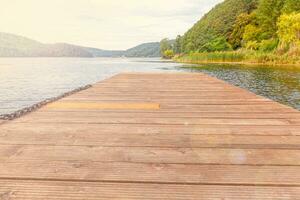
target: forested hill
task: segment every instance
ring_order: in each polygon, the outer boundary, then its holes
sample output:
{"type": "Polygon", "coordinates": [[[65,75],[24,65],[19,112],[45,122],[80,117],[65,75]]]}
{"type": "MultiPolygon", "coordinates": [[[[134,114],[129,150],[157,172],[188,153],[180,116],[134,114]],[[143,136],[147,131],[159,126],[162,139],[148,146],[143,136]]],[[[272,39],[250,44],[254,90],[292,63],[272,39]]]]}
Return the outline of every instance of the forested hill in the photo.
{"type": "Polygon", "coordinates": [[[225,0],[224,2],[216,6],[199,21],[183,36],[182,41],[182,51],[186,52],[195,51],[205,51],[222,50],[226,50],[230,48],[226,41],[232,30],[236,20],[239,15],[243,13],[249,13],[256,8],[257,4],[257,0],[225,0]]]}
{"type": "Polygon", "coordinates": [[[173,45],[168,45],[166,39],[161,41],[161,51],[164,57],[172,57],[176,54],[180,56],[185,55],[189,61],[193,60],[198,61],[201,59],[208,61],[212,56],[216,56],[219,60],[227,56],[232,57],[232,55],[240,58],[241,60],[249,58],[258,61],[285,63],[293,63],[300,61],[300,0],[225,0],[217,5],[205,15],[189,30],[182,36],[178,36],[173,45]],[[210,53],[218,52],[218,55],[207,54],[210,53]],[[196,53],[207,53],[200,56],[196,53]],[[190,59],[186,56],[190,55],[190,59]]]}
{"type": "Polygon", "coordinates": [[[74,45],[66,44],[62,43],[52,44],[46,44],[24,37],[16,35],[5,33],[0,33],[0,57],[93,57],[92,53],[88,52],[84,48],[74,45]]]}
{"type": "Polygon", "coordinates": [[[132,48],[125,51],[124,56],[129,57],[160,57],[160,43],[158,42],[153,42],[151,43],[145,43],[132,48]]]}
{"type": "Polygon", "coordinates": [[[130,57],[160,57],[159,43],[147,43],[136,46],[127,50],[114,51],[88,47],[79,46],[70,44],[63,43],[49,44],[42,43],[28,38],[16,35],[7,33],[0,33],[0,57],[119,57],[123,56],[130,57]]]}

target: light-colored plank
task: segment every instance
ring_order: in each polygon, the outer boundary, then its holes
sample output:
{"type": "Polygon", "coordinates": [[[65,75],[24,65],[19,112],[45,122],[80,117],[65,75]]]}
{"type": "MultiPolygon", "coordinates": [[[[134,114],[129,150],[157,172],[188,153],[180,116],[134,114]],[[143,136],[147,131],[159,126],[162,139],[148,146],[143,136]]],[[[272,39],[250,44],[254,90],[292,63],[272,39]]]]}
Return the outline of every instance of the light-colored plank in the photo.
{"type": "Polygon", "coordinates": [[[114,199],[131,200],[139,200],[143,199],[152,200],[192,200],[196,199],[215,200],[220,199],[243,200],[255,200],[260,199],[279,200],[288,199],[295,200],[299,199],[300,193],[300,187],[273,187],[268,186],[256,187],[252,186],[200,185],[176,185],[129,183],[103,183],[81,182],[47,181],[29,181],[0,180],[0,194],[3,200],[55,200],[59,199],[72,200],[86,200],[90,199],[97,200],[110,200],[114,199]]]}
{"type": "Polygon", "coordinates": [[[258,166],[224,165],[201,165],[169,164],[154,164],[140,163],[118,162],[102,162],[80,161],[61,161],[29,160],[25,162],[16,160],[17,161],[6,161],[4,165],[0,165],[1,176],[6,178],[22,180],[23,179],[33,179],[37,178],[42,179],[82,181],[131,182],[141,182],[162,183],[166,184],[170,183],[185,184],[230,184],[241,185],[245,184],[262,185],[300,186],[300,166],[258,166]]]}
{"type": "MultiPolygon", "coordinates": [[[[191,112],[195,111],[200,112],[222,112],[220,113],[229,112],[235,112],[233,113],[240,112],[270,112],[272,113],[277,112],[288,113],[293,112],[295,111],[291,108],[286,108],[283,106],[275,106],[278,104],[272,105],[189,105],[169,104],[165,103],[153,102],[160,105],[160,109],[163,111],[191,112]]],[[[71,109],[64,108],[60,108],[50,107],[49,110],[69,110],[71,109]]],[[[115,109],[112,108],[108,109],[103,109],[101,110],[106,110],[117,111],[121,109],[115,109]]],[[[134,109],[128,109],[124,111],[132,111],[136,109],[134,109]]],[[[95,110],[92,108],[88,108],[85,110],[95,110]]]]}
{"type": "Polygon", "coordinates": [[[149,103],[154,102],[167,103],[183,105],[220,105],[255,105],[259,104],[260,105],[266,105],[271,104],[273,103],[268,100],[253,100],[238,98],[240,99],[217,99],[209,98],[210,101],[206,101],[208,100],[204,98],[200,99],[196,98],[185,99],[187,98],[176,98],[176,99],[169,97],[171,98],[153,98],[147,97],[149,98],[129,97],[130,96],[124,97],[124,96],[119,98],[107,96],[100,96],[98,97],[93,97],[87,98],[79,97],[62,99],[61,102],[103,102],[120,102],[118,103],[127,102],[143,103],[147,102],[149,103]]]}
{"type": "Polygon", "coordinates": [[[225,164],[258,165],[291,165],[296,166],[300,165],[300,150],[272,149],[239,149],[205,148],[167,148],[145,147],[111,147],[89,146],[57,146],[35,145],[0,145],[0,160],[24,160],[24,162],[31,159],[36,160],[47,160],[51,161],[60,160],[70,161],[77,160],[107,162],[127,162],[150,163],[158,163],[203,164],[225,164]]]}
{"type": "Polygon", "coordinates": [[[300,113],[297,112],[293,113],[282,113],[278,112],[268,113],[260,113],[262,112],[257,113],[253,112],[245,113],[229,113],[223,112],[225,113],[208,112],[204,113],[198,112],[174,112],[155,110],[151,111],[147,110],[143,111],[140,110],[128,112],[120,110],[121,111],[117,111],[109,112],[111,111],[88,110],[76,109],[60,111],[49,111],[49,109],[44,109],[32,114],[29,117],[49,118],[58,117],[71,117],[69,116],[80,118],[78,117],[85,118],[155,118],[159,119],[164,118],[194,118],[199,119],[204,118],[235,119],[240,119],[244,118],[249,119],[283,119],[287,120],[292,119],[300,119],[300,113]]]}
{"type": "Polygon", "coordinates": [[[96,102],[65,102],[59,101],[46,105],[45,108],[48,109],[66,109],[73,110],[71,109],[87,110],[91,109],[106,110],[112,109],[121,110],[130,110],[128,109],[135,110],[158,110],[161,106],[157,103],[129,103],[119,102],[121,103],[111,102],[113,103],[108,102],[104,103],[96,102]]]}
{"type": "Polygon", "coordinates": [[[13,122],[7,122],[1,129],[0,136],[4,137],[16,134],[26,136],[26,134],[34,133],[34,134],[43,136],[43,134],[64,134],[68,135],[77,134],[85,135],[86,134],[96,135],[106,134],[111,135],[122,134],[126,135],[135,134],[149,135],[154,134],[166,135],[171,134],[204,135],[241,135],[280,136],[300,136],[300,130],[299,126],[291,125],[272,126],[272,125],[259,126],[251,125],[187,125],[176,125],[142,124],[121,124],[83,124],[41,123],[35,124],[34,126],[30,123],[17,123],[13,122]]]}
{"type": "Polygon", "coordinates": [[[232,118],[233,119],[225,118],[165,118],[109,118],[85,117],[77,116],[77,117],[67,113],[64,116],[58,115],[55,117],[47,117],[37,116],[33,115],[24,117],[15,121],[15,123],[23,122],[40,123],[88,123],[111,124],[155,124],[178,125],[216,125],[221,124],[221,125],[225,124],[232,125],[254,125],[258,126],[265,125],[300,125],[300,120],[296,119],[258,119],[238,118],[240,119],[232,118]]]}
{"type": "Polygon", "coordinates": [[[80,131],[73,130],[71,131],[66,130],[54,131],[51,129],[40,131],[34,128],[28,129],[23,128],[22,132],[18,131],[3,131],[0,135],[0,144],[24,144],[28,145],[32,144],[57,145],[74,145],[81,146],[79,145],[104,146],[111,147],[115,146],[134,147],[164,147],[199,148],[207,147],[208,148],[245,148],[272,149],[276,148],[281,149],[300,149],[300,136],[286,136],[246,135],[217,135],[212,134],[208,135],[192,134],[172,133],[171,131],[168,133],[137,133],[109,132],[88,129],[80,131]]]}

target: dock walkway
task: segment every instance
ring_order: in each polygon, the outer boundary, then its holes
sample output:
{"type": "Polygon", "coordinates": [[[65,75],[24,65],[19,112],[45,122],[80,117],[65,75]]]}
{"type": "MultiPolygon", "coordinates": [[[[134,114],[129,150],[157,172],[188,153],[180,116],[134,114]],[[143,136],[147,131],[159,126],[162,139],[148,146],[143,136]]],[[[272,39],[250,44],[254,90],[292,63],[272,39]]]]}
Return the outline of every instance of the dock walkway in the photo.
{"type": "Polygon", "coordinates": [[[59,199],[70,200],[139,200],[143,199],[156,200],[228,200],[275,199],[293,200],[300,199],[300,112],[203,74],[189,73],[166,73],[162,74],[148,73],[130,73],[118,75],[96,84],[92,87],[47,105],[14,121],[0,121],[0,200],[55,200],[59,199]]]}

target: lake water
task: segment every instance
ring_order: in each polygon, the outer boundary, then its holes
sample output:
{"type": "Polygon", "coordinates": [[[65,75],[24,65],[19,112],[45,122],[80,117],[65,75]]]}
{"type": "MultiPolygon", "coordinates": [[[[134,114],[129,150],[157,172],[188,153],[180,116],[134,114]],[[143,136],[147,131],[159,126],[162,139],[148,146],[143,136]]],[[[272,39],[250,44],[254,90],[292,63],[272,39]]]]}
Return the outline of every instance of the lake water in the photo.
{"type": "Polygon", "coordinates": [[[136,59],[114,58],[0,58],[0,114],[7,114],[42,101],[48,98],[59,96],[59,95],[85,85],[94,83],[110,77],[121,72],[155,72],[175,69],[174,67],[181,65],[168,62],[162,62],[158,59],[136,59]]]}
{"type": "Polygon", "coordinates": [[[122,72],[163,72],[178,71],[203,72],[227,81],[233,84],[243,87],[256,93],[297,108],[300,110],[300,70],[288,68],[244,67],[224,65],[207,65],[199,67],[186,68],[182,68],[182,64],[163,61],[159,59],[95,58],[0,58],[0,114],[7,114],[42,101],[45,99],[58,96],[73,89],[100,81],[122,72]]]}
{"type": "Polygon", "coordinates": [[[192,72],[196,73],[202,72],[212,76],[216,77],[232,84],[251,91],[257,94],[268,98],[281,103],[295,108],[300,110],[300,68],[295,67],[279,66],[274,67],[270,66],[248,66],[244,65],[214,64],[204,64],[206,65],[192,66],[188,66],[180,67],[180,70],[188,72],[192,72]]]}

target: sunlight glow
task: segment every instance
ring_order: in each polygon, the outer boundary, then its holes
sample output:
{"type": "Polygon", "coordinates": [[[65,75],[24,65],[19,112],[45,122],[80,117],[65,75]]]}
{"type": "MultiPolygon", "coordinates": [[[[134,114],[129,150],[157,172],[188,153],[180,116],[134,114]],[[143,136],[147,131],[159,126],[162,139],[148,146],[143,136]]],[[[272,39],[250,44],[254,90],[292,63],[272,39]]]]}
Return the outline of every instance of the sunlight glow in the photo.
{"type": "Polygon", "coordinates": [[[221,2],[221,0],[154,0],[150,1],[132,0],[113,1],[98,0],[8,0],[0,0],[0,31],[21,35],[47,43],[64,42],[107,49],[125,49],[143,42],[147,42],[158,41],[164,37],[175,38],[177,34],[182,34],[196,22],[197,20],[217,3],[221,2]]]}

